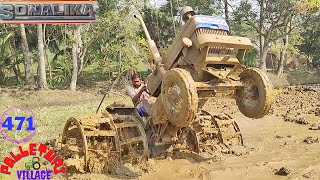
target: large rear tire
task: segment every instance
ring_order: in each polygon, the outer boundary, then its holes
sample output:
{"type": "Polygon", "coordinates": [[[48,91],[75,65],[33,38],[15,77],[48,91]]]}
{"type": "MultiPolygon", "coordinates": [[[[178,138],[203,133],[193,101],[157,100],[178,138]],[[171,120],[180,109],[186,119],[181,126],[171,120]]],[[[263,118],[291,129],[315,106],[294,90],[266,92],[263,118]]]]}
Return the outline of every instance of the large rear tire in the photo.
{"type": "Polygon", "coordinates": [[[250,118],[261,118],[265,116],[269,111],[274,100],[273,93],[272,95],[273,88],[272,84],[266,74],[257,68],[250,68],[243,71],[240,75],[240,79],[244,86],[236,91],[236,99],[237,105],[241,113],[250,118]]]}
{"type": "Polygon", "coordinates": [[[193,79],[189,72],[183,69],[176,68],[168,71],[165,75],[162,83],[161,90],[161,94],[163,105],[169,121],[173,124],[178,127],[185,127],[193,120],[198,109],[198,96],[196,87],[193,79]]]}

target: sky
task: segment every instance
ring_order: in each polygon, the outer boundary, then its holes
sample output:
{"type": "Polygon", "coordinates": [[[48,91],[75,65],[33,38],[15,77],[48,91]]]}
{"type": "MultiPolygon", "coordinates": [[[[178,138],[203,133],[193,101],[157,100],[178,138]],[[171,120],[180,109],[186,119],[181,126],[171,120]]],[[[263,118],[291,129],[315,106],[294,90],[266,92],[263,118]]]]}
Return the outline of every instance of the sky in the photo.
{"type": "Polygon", "coordinates": [[[169,1],[165,0],[149,0],[150,4],[154,6],[159,7],[167,3],[169,1]]]}

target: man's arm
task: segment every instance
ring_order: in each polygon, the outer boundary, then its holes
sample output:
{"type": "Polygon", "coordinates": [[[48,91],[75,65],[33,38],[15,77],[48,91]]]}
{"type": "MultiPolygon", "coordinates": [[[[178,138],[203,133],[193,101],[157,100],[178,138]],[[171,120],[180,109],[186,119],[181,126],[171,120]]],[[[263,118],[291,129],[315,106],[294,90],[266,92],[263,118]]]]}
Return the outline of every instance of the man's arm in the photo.
{"type": "Polygon", "coordinates": [[[143,86],[139,92],[139,93],[135,95],[132,99],[133,103],[136,104],[140,99],[141,94],[145,91],[147,91],[147,90],[146,86],[143,86]]]}

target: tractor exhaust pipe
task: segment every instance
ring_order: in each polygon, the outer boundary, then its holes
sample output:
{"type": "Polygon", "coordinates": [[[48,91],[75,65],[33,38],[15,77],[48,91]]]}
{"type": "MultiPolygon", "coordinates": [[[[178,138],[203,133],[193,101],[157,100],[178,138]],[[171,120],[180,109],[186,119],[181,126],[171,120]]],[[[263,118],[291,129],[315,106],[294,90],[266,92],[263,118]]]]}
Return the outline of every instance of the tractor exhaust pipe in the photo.
{"type": "Polygon", "coordinates": [[[144,31],[146,38],[147,43],[152,55],[154,64],[156,65],[156,70],[158,70],[163,69],[162,61],[162,57],[161,57],[157,47],[155,43],[151,38],[146,26],[141,16],[139,15],[134,15],[135,18],[139,20],[142,27],[144,31]]]}
{"type": "Polygon", "coordinates": [[[149,42],[150,41],[152,40],[149,33],[143,20],[141,16],[139,15],[134,15],[134,17],[140,21],[140,25],[141,24],[143,29],[146,36],[146,38],[149,42]]]}

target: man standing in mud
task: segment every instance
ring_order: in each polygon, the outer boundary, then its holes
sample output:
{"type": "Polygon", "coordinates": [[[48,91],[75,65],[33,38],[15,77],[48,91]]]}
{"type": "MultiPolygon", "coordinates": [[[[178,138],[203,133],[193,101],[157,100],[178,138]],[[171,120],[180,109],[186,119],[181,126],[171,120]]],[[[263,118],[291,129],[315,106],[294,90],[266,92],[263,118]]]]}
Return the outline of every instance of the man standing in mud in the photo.
{"type": "Polygon", "coordinates": [[[143,83],[142,85],[141,76],[138,74],[133,74],[131,79],[132,81],[132,85],[127,87],[126,93],[132,100],[134,105],[137,109],[140,116],[144,116],[144,115],[149,113],[150,107],[151,106],[148,101],[148,99],[150,96],[146,87],[143,83]]]}

